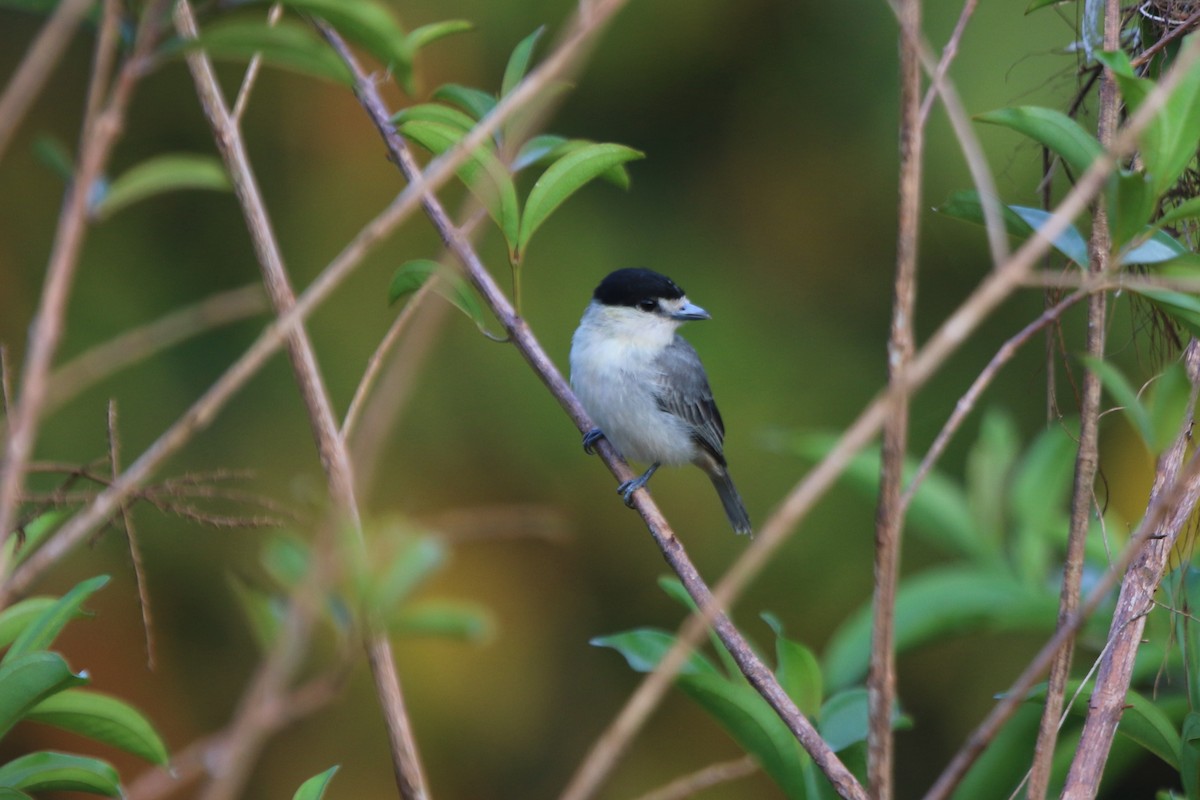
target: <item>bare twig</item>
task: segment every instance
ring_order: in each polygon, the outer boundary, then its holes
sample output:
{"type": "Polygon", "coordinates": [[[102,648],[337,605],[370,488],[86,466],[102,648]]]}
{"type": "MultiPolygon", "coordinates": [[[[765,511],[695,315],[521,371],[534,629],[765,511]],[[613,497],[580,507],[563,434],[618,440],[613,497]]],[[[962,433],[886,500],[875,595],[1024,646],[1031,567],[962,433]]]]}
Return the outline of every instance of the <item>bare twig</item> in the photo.
{"type": "Polygon", "coordinates": [[[25,114],[57,63],[79,23],[92,5],[92,0],[67,0],[56,5],[53,13],[20,63],[0,98],[0,159],[4,153],[25,114]]]}
{"type": "MultiPolygon", "coordinates": [[[[249,101],[250,96],[261,68],[262,60],[261,54],[256,53],[251,59],[248,65],[232,109],[231,116],[235,124],[240,124],[249,101]]],[[[282,4],[276,2],[269,10],[267,20],[268,26],[274,27],[282,16],[283,10],[282,4]]]]}
{"type": "MultiPolygon", "coordinates": [[[[141,612],[146,645],[147,667],[153,670],[156,662],[153,633],[153,626],[149,594],[145,579],[144,564],[129,505],[123,503],[120,508],[122,522],[129,548],[138,593],[139,607],[141,612]]],[[[120,450],[117,426],[117,406],[115,400],[110,400],[107,419],[110,471],[114,480],[120,471],[120,450]]]]}
{"type": "Polygon", "coordinates": [[[1165,514],[1151,539],[1126,570],[1110,629],[1108,644],[1101,660],[1080,739],[1062,794],[1063,800],[1082,800],[1095,797],[1116,729],[1125,707],[1134,658],[1141,640],[1147,614],[1153,608],[1153,598],[1177,538],[1186,527],[1200,497],[1200,481],[1194,473],[1185,481],[1178,480],[1185,456],[1191,445],[1191,423],[1194,413],[1197,387],[1200,383],[1200,346],[1194,338],[1189,344],[1185,356],[1188,374],[1193,383],[1191,402],[1183,429],[1169,449],[1159,458],[1150,500],[1152,505],[1175,483],[1186,482],[1186,490],[1165,514]]]}
{"type": "Polygon", "coordinates": [[[1076,291],[1045,311],[1037,318],[1003,344],[956,404],[955,408],[913,474],[901,500],[903,507],[907,507],[932,468],[943,453],[950,440],[967,416],[974,408],[980,395],[994,379],[1000,370],[1033,335],[1056,322],[1066,310],[1088,295],[1082,291],[1076,291]]]}
{"type": "Polygon", "coordinates": [[[713,764],[701,770],[681,777],[653,791],[641,796],[638,800],[685,800],[709,788],[753,775],[760,769],[756,761],[750,755],[739,759],[713,764]]]}
{"type": "Polygon", "coordinates": [[[868,786],[873,800],[891,800],[894,779],[892,719],[896,698],[895,646],[895,608],[905,510],[901,498],[904,465],[907,454],[910,389],[906,379],[915,348],[913,326],[916,304],[918,239],[924,131],[921,117],[920,0],[902,0],[898,3],[900,66],[900,149],[897,245],[892,321],[888,347],[888,379],[891,401],[883,432],[879,498],[876,514],[872,632],[867,683],[869,714],[868,747],[868,786]]]}
{"type": "Polygon", "coordinates": [[[922,128],[927,122],[928,116],[938,95],[937,84],[944,81],[950,65],[957,54],[959,46],[967,25],[977,6],[979,0],[966,0],[961,11],[952,34],[943,48],[942,55],[933,74],[931,84],[927,90],[920,108],[920,117],[922,128]]]}
{"type": "MultiPolygon", "coordinates": [[[[78,166],[61,210],[38,310],[31,327],[16,405],[10,411],[7,442],[0,468],[0,536],[7,535],[16,516],[16,504],[35,442],[48,386],[49,371],[65,326],[66,307],[87,228],[88,197],[122,130],[125,114],[147,58],[158,38],[160,13],[166,0],[156,0],[144,10],[132,53],[115,80],[108,103],[95,119],[85,121],[78,166]]],[[[8,548],[0,548],[0,577],[8,573],[8,548]]]]}
{"type": "Polygon", "coordinates": [[[188,307],[170,313],[157,320],[126,332],[85,352],[62,366],[51,375],[44,405],[44,413],[50,414],[66,401],[112,373],[139,362],[186,339],[220,326],[260,314],[267,309],[266,299],[259,284],[219,293],[188,307]]]}
{"type": "MultiPolygon", "coordinates": [[[[1085,546],[1094,500],[1094,488],[1099,459],[1099,426],[1101,390],[1099,375],[1089,367],[1084,371],[1080,409],[1080,427],[1071,502],[1070,521],[1060,594],[1058,624],[1062,625],[1075,613],[1079,605],[1085,557],[1085,546]]],[[[1049,675],[1045,704],[1036,742],[1027,793],[1028,800],[1043,800],[1048,789],[1073,655],[1073,639],[1067,639],[1054,661],[1049,675]]],[[[1088,251],[1088,272],[1093,275],[1106,275],[1110,270],[1112,242],[1104,196],[1098,195],[1094,205],[1088,251]]],[[[1106,69],[1100,85],[1098,139],[1105,148],[1110,147],[1116,135],[1119,102],[1114,77],[1106,69]]],[[[1103,359],[1105,346],[1107,293],[1097,292],[1089,296],[1086,341],[1088,355],[1094,359],[1103,359]]],[[[1119,0],[1106,0],[1104,46],[1114,50],[1119,46],[1120,24],[1119,0]]]]}

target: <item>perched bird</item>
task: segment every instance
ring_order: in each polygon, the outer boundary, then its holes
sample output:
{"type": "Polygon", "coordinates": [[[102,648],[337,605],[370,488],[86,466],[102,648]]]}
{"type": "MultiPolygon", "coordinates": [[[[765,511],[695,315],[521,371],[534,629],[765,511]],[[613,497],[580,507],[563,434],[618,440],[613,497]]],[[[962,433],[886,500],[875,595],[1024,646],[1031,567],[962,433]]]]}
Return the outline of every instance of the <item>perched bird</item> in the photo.
{"type": "Polygon", "coordinates": [[[573,337],[570,358],[572,387],[597,426],[584,436],[584,450],[590,454],[597,439],[604,437],[626,458],[651,464],[642,475],[617,487],[628,506],[634,491],[644,486],[661,465],[695,464],[709,476],[721,500],[730,523],[738,533],[750,533],[751,525],[745,506],[730,477],[723,453],[724,427],[697,351],[675,331],[686,321],[711,319],[709,312],[689,302],[682,289],[667,277],[648,269],[631,268],[614,271],[598,285],[573,337]]]}

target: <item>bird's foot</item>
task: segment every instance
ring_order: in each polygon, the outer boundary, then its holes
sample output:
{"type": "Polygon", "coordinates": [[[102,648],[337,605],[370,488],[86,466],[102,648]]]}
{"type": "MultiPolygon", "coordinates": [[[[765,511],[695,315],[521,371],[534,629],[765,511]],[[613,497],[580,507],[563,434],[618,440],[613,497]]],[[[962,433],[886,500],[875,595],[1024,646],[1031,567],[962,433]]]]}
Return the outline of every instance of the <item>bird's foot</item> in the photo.
{"type": "Polygon", "coordinates": [[[633,504],[632,497],[633,493],[646,485],[651,477],[661,464],[655,463],[639,477],[621,483],[617,488],[617,493],[621,495],[626,506],[631,508],[633,504]]]}
{"type": "Polygon", "coordinates": [[[595,443],[604,437],[603,431],[598,428],[591,428],[583,437],[583,448],[586,454],[592,455],[596,452],[594,448],[595,443]]]}

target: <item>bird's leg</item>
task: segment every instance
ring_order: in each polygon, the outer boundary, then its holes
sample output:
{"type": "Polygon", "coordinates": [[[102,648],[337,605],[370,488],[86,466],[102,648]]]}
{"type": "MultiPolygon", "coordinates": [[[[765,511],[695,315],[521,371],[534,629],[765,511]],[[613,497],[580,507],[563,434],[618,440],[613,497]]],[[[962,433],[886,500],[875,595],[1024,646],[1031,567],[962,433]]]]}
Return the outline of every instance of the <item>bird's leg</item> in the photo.
{"type": "Polygon", "coordinates": [[[620,484],[617,488],[617,493],[622,495],[624,502],[628,507],[632,507],[632,494],[637,490],[644,487],[654,473],[661,465],[659,462],[655,462],[640,476],[620,484]]]}
{"type": "Polygon", "coordinates": [[[605,438],[602,430],[598,428],[592,428],[583,436],[583,448],[586,454],[591,455],[595,454],[594,444],[600,439],[605,438]]]}

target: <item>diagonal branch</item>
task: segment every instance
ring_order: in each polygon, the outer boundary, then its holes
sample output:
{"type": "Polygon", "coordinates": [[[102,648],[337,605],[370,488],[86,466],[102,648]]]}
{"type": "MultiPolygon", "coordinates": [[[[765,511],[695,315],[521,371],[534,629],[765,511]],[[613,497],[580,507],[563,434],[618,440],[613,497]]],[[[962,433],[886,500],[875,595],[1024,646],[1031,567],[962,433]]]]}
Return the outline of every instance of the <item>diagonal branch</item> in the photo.
{"type": "MultiPolygon", "coordinates": [[[[642,515],[655,541],[699,608],[711,615],[713,628],[753,687],[763,696],[802,744],[842,797],[866,799],[862,787],[823,740],[730,621],[714,603],[710,591],[688,557],[682,545],[647,492],[635,494],[635,506],[642,515]]],[[[461,232],[456,228],[436,197],[430,193],[424,197],[425,211],[448,247],[462,263],[468,276],[505,329],[514,345],[582,432],[592,429],[587,414],[524,320],[515,311],[461,232]]],[[[419,177],[419,168],[407,145],[390,123],[390,115],[374,84],[368,79],[339,35],[323,22],[316,25],[354,74],[357,96],[386,143],[390,155],[411,183],[419,177]]],[[[597,448],[611,471],[622,481],[634,476],[631,470],[606,441],[597,448]]]]}

